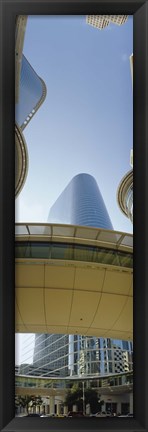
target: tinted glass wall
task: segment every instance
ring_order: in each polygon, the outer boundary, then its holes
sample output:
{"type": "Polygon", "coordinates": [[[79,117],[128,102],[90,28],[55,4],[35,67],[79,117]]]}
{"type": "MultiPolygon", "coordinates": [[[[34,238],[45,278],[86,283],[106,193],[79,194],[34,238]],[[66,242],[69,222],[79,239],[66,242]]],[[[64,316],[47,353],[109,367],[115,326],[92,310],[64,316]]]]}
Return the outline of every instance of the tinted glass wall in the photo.
{"type": "Polygon", "coordinates": [[[44,84],[43,82],[34,70],[23,54],[22,56],[22,60],[20,80],[19,98],[19,102],[16,104],[15,111],[15,118],[18,125],[23,129],[27,124],[29,120],[34,114],[43,96],[44,90],[44,84]]]}
{"type": "Polygon", "coordinates": [[[106,208],[103,199],[96,181],[92,176],[88,174],[83,173],[75,176],[70,182],[58,198],[52,207],[49,213],[48,222],[61,223],[95,227],[107,229],[113,229],[113,227],[106,208]]]}

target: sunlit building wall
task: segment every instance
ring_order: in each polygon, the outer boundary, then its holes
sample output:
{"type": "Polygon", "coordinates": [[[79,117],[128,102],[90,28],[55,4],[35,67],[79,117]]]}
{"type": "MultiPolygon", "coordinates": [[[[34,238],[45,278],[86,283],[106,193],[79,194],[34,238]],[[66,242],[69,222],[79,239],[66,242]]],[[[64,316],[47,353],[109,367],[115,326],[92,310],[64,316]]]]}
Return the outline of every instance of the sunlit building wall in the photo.
{"type": "Polygon", "coordinates": [[[128,19],[128,15],[89,15],[87,16],[86,17],[86,23],[92,26],[101,30],[102,29],[106,27],[111,23],[113,23],[120,26],[120,25],[124,24],[127,20],[128,19]]]}

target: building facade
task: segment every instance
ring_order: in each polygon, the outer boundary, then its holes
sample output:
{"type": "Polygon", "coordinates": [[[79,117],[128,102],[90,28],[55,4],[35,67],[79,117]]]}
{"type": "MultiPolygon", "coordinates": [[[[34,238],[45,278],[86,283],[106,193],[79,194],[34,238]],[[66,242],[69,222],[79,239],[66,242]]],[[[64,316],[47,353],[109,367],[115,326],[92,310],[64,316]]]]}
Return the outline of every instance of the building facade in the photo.
{"type": "Polygon", "coordinates": [[[36,112],[44,101],[46,96],[46,87],[44,82],[38,75],[28,61],[22,53],[21,71],[20,76],[20,82],[19,99],[15,106],[15,118],[16,122],[23,131],[36,112]]]}
{"type": "MultiPolygon", "coordinates": [[[[90,337],[79,335],[61,335],[35,334],[35,343],[33,359],[33,375],[40,376],[59,376],[63,377],[78,376],[99,376],[125,372],[129,372],[133,370],[133,349],[132,342],[114,340],[107,338],[90,337]]],[[[28,365],[26,364],[23,368],[21,373],[28,375],[28,365]]]]}
{"type": "Polygon", "coordinates": [[[124,24],[127,20],[128,19],[128,15],[89,15],[87,16],[86,17],[86,23],[92,26],[101,30],[102,29],[106,27],[111,23],[115,24],[120,26],[120,25],[124,24]]]}
{"type": "MultiPolygon", "coordinates": [[[[131,149],[130,156],[130,165],[132,168],[132,170],[128,171],[123,177],[120,182],[117,191],[117,201],[119,206],[121,210],[131,221],[133,224],[133,149],[131,149]]],[[[130,68],[131,74],[132,86],[133,88],[133,55],[132,53],[129,59],[130,61],[130,68]]]]}
{"type": "Polygon", "coordinates": [[[48,218],[48,222],[61,223],[75,225],[96,227],[113,230],[113,227],[106,208],[100,191],[96,181],[93,176],[85,173],[75,175],[60,195],[51,208],[49,214],[48,218]]]}
{"type": "MultiPolygon", "coordinates": [[[[45,367],[53,371],[53,375],[59,373],[60,376],[93,375],[105,374],[128,371],[132,370],[132,346],[131,342],[113,340],[109,339],[93,337],[89,337],[81,335],[60,335],[36,334],[33,359],[33,365],[38,369],[45,367]]],[[[48,222],[61,223],[96,227],[113,230],[112,224],[96,181],[90,174],[83,173],[77,175],[72,179],[51,208],[48,218],[48,222]]]]}
{"type": "Polygon", "coordinates": [[[28,156],[27,145],[24,136],[23,131],[33,117],[36,112],[44,101],[46,96],[46,86],[44,82],[38,75],[34,70],[26,58],[23,54],[23,49],[25,33],[27,22],[27,16],[21,15],[18,16],[16,21],[15,38],[15,196],[17,197],[21,190],[24,184],[27,177],[29,159],[28,156]]]}
{"type": "Polygon", "coordinates": [[[130,170],[122,179],[118,187],[117,194],[117,201],[122,212],[133,222],[133,170],[130,170]]]}

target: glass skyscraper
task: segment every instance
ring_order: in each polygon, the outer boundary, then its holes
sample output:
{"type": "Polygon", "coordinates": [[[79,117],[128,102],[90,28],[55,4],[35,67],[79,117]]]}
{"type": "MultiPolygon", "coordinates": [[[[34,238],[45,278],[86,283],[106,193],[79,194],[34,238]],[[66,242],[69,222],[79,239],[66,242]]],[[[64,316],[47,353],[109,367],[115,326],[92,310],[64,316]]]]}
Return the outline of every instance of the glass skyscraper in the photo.
{"type": "Polygon", "coordinates": [[[22,130],[23,130],[36,112],[37,110],[43,102],[46,96],[46,88],[45,84],[41,78],[37,74],[32,67],[24,55],[22,55],[22,59],[20,79],[20,84],[19,99],[15,107],[15,118],[16,122],[22,130]]]}
{"type": "Polygon", "coordinates": [[[28,168],[28,156],[27,145],[23,133],[23,131],[36,112],[43,102],[46,96],[46,87],[44,81],[39,77],[23,54],[23,47],[27,18],[26,16],[19,16],[16,21],[15,48],[15,196],[17,196],[21,190],[25,182],[27,176],[28,168]]]}
{"type": "Polygon", "coordinates": [[[88,226],[113,230],[113,227],[111,222],[100,191],[96,181],[94,177],[86,173],[82,173],[77,175],[72,179],[51,208],[49,214],[48,218],[48,222],[61,223],[84,226],[88,226]]]}
{"type": "MultiPolygon", "coordinates": [[[[48,371],[43,375],[48,375],[50,371],[61,376],[79,375],[106,374],[132,370],[132,343],[127,341],[121,341],[104,338],[91,337],[80,335],[35,334],[35,344],[33,362],[36,372],[46,367],[48,371]]],[[[113,230],[112,225],[100,191],[96,181],[90,174],[83,173],[77,175],[72,179],[51,208],[48,218],[48,222],[61,223],[76,225],[80,225],[113,230]]]]}

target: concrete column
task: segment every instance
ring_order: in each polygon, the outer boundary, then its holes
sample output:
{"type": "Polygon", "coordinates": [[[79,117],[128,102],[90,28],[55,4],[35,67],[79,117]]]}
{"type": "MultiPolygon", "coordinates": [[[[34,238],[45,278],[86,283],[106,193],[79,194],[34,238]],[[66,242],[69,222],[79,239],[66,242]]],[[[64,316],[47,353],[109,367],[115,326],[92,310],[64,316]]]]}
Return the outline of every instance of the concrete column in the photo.
{"type": "Polygon", "coordinates": [[[59,403],[57,403],[57,414],[58,416],[61,412],[61,404],[59,403]]]}
{"type": "Polygon", "coordinates": [[[133,414],[133,392],[131,392],[130,395],[130,413],[133,414]]]}
{"type": "Polygon", "coordinates": [[[44,414],[44,406],[42,405],[40,405],[40,413],[41,415],[44,414]]]}
{"type": "Polygon", "coordinates": [[[77,412],[78,410],[77,409],[77,405],[73,405],[72,410],[73,412],[77,412]]]}
{"type": "Polygon", "coordinates": [[[39,414],[40,412],[40,408],[37,404],[36,409],[36,413],[39,414]]]}
{"type": "Polygon", "coordinates": [[[45,414],[49,414],[49,404],[46,404],[45,407],[45,414]]]}
{"type": "Polygon", "coordinates": [[[50,396],[50,414],[54,414],[55,412],[55,397],[54,396],[50,396]]]}
{"type": "Polygon", "coordinates": [[[121,402],[117,402],[117,414],[120,413],[121,413],[121,402]]]}
{"type": "Polygon", "coordinates": [[[87,404],[86,407],[86,415],[90,415],[90,404],[87,404]]]}
{"type": "Polygon", "coordinates": [[[64,415],[67,415],[68,413],[68,406],[65,406],[64,404],[64,415]]]}

